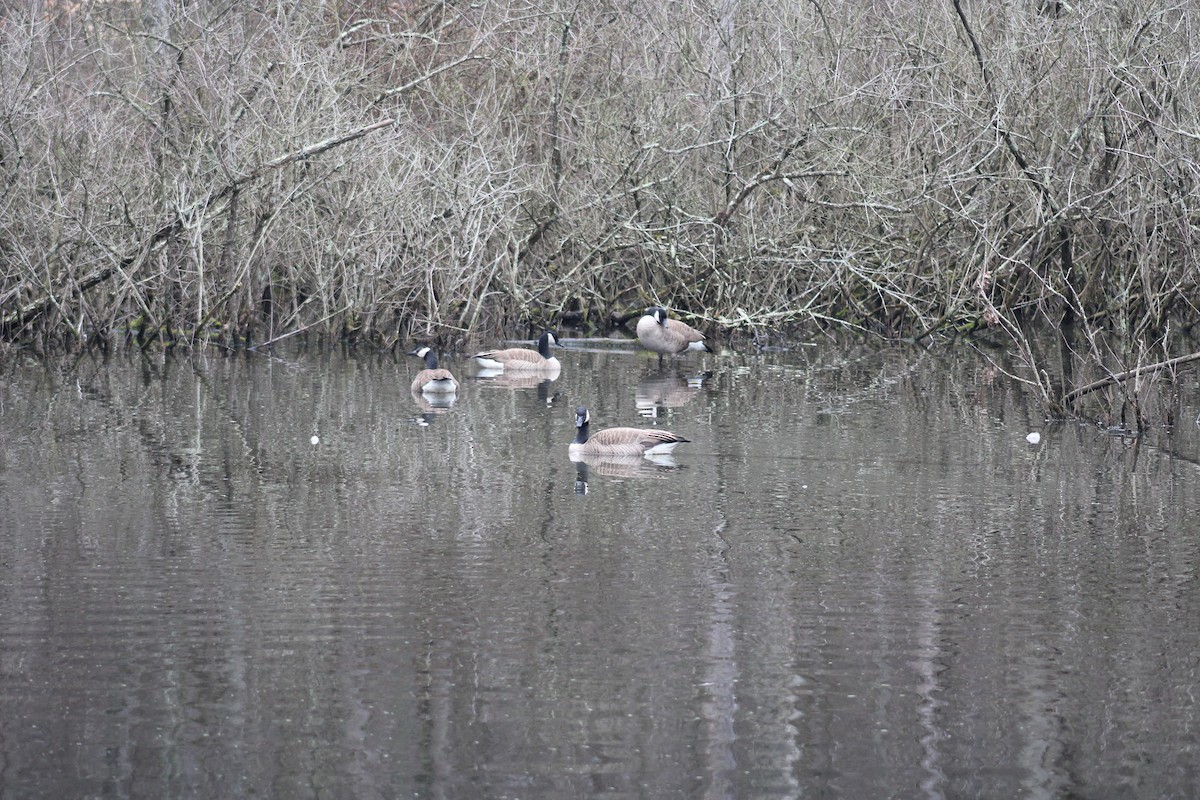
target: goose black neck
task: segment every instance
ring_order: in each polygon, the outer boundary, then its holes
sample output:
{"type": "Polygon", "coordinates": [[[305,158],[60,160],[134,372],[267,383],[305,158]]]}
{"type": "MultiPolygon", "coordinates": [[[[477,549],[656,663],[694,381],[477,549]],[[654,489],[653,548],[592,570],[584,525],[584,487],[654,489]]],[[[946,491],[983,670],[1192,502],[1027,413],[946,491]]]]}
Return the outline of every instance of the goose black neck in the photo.
{"type": "Polygon", "coordinates": [[[543,333],[538,342],[538,353],[544,358],[550,358],[550,339],[548,333],[543,333]]]}
{"type": "Polygon", "coordinates": [[[573,442],[575,444],[586,444],[589,438],[589,430],[590,422],[585,420],[582,424],[577,425],[577,434],[573,442]]]}
{"type": "Polygon", "coordinates": [[[429,350],[424,357],[424,362],[427,369],[438,369],[438,357],[435,351],[429,350]]]}

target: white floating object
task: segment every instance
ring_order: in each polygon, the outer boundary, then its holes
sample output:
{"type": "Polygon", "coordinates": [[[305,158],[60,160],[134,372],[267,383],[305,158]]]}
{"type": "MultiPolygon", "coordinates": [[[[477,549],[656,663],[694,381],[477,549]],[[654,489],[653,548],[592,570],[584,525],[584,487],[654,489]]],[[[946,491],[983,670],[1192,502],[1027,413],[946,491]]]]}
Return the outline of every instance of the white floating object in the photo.
{"type": "Polygon", "coordinates": [[[1031,444],[1038,444],[1041,438],[1041,434],[1035,431],[1031,432],[1025,437],[1027,442],[1031,444]]]}
{"type": "Polygon", "coordinates": [[[318,436],[317,435],[313,435],[310,440],[310,443],[315,446],[315,445],[319,444],[320,440],[318,436]]]}

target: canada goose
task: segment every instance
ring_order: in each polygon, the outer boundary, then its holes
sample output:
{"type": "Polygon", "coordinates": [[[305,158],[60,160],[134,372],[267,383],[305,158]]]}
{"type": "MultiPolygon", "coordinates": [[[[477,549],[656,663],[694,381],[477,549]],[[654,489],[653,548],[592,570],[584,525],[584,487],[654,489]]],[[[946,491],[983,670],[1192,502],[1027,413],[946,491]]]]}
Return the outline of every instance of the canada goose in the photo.
{"type": "Polygon", "coordinates": [[[577,435],[567,450],[572,457],[591,455],[626,456],[650,456],[672,452],[675,446],[690,440],[668,431],[653,429],[638,429],[625,427],[609,428],[589,435],[590,415],[586,406],[579,406],[576,410],[577,435]]]}
{"type": "Polygon", "coordinates": [[[407,354],[423,359],[426,367],[417,374],[411,385],[411,390],[415,392],[435,394],[451,394],[456,393],[459,384],[449,370],[438,367],[438,358],[436,352],[427,346],[422,346],[407,354]]]}
{"type": "Polygon", "coordinates": [[[704,352],[714,352],[705,342],[705,335],[680,320],[668,319],[666,310],[658,306],[648,308],[646,314],[639,319],[636,329],[638,338],[642,345],[652,351],[660,354],[660,362],[662,354],[677,355],[687,350],[698,350],[704,352]]]}
{"type": "Polygon", "coordinates": [[[545,331],[538,340],[538,347],[536,351],[524,348],[510,348],[481,352],[472,356],[480,366],[486,369],[505,369],[513,371],[526,371],[557,372],[560,368],[560,362],[550,354],[550,347],[561,347],[552,332],[545,331]]]}

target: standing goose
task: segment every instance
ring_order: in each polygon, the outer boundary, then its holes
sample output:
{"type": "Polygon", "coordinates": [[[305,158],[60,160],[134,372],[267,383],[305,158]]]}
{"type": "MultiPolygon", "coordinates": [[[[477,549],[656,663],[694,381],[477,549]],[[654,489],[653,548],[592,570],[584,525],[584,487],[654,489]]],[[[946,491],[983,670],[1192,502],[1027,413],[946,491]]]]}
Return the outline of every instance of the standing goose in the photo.
{"type": "Polygon", "coordinates": [[[449,370],[438,367],[438,360],[437,353],[427,346],[422,346],[407,354],[423,359],[426,367],[418,373],[411,385],[412,392],[418,393],[441,394],[455,394],[459,384],[449,370]]]}
{"type": "Polygon", "coordinates": [[[576,410],[576,420],[577,434],[568,451],[571,456],[599,455],[620,456],[650,456],[669,453],[679,444],[690,440],[668,431],[655,429],[639,429],[624,427],[611,428],[599,431],[594,434],[589,434],[590,416],[587,406],[579,406],[576,410]]]}
{"type": "Polygon", "coordinates": [[[705,334],[678,320],[668,319],[666,310],[658,306],[647,309],[647,314],[639,319],[636,329],[639,341],[649,350],[659,353],[660,357],[665,354],[675,356],[687,350],[698,350],[704,352],[714,352],[705,342],[705,334]]]}
{"type": "Polygon", "coordinates": [[[536,351],[524,348],[510,348],[481,352],[472,356],[482,368],[494,370],[557,372],[560,368],[560,362],[550,354],[550,347],[561,347],[556,338],[551,332],[545,331],[538,340],[538,347],[536,351]]]}

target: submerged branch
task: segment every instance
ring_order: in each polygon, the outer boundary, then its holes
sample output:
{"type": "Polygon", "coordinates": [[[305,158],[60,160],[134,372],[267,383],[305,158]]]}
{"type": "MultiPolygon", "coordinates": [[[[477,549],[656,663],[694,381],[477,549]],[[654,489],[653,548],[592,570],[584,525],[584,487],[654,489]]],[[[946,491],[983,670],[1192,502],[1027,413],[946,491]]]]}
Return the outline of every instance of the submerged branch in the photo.
{"type": "Polygon", "coordinates": [[[1064,407],[1069,406],[1082,397],[1097,390],[1134,378],[1177,367],[1187,363],[1200,360],[1200,351],[1190,354],[1143,366],[1118,373],[1114,373],[1068,392],[1062,396],[1061,402],[1064,407]]]}

